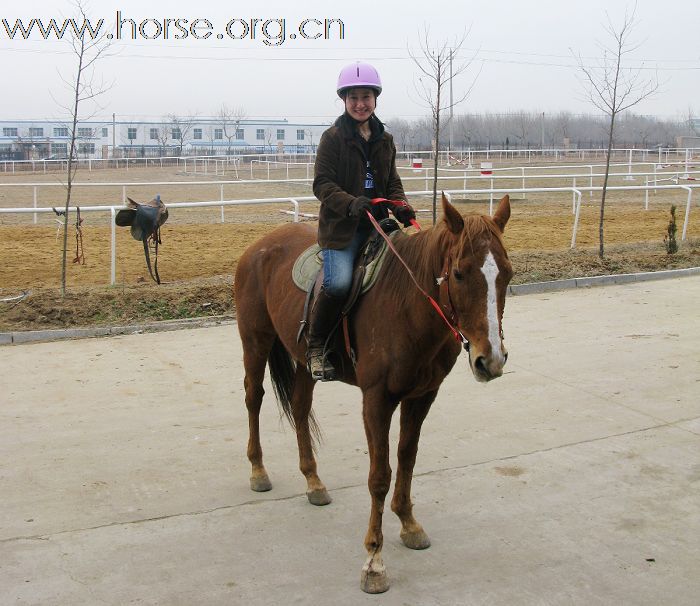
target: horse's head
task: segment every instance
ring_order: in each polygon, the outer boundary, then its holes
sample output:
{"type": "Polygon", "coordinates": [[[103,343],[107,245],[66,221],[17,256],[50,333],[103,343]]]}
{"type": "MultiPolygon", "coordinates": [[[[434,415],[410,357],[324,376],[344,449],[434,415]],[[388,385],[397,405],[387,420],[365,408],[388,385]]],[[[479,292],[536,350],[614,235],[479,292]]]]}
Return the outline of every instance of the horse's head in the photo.
{"type": "Polygon", "coordinates": [[[469,342],[469,360],[475,379],[485,382],[501,376],[508,355],[503,342],[502,320],[507,287],[512,275],[512,267],[503,243],[502,235],[510,214],[510,203],[507,195],[502,198],[493,217],[474,215],[462,216],[447,200],[443,193],[442,201],[446,234],[446,256],[442,270],[441,303],[453,316],[459,329],[469,342]]]}

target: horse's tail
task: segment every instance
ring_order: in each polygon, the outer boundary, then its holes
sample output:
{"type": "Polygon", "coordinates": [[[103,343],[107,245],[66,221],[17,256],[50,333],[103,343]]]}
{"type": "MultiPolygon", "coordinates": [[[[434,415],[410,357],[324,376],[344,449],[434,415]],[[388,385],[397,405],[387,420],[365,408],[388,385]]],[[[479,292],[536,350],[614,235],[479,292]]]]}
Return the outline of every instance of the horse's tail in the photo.
{"type": "MultiPolygon", "coordinates": [[[[279,407],[295,430],[296,426],[293,414],[291,401],[294,388],[296,370],[294,361],[280,340],[276,337],[269,355],[268,360],[272,385],[279,407]]],[[[321,442],[322,436],[320,428],[315,418],[314,411],[310,410],[308,418],[309,428],[312,438],[312,446],[315,452],[317,444],[321,442]]]]}

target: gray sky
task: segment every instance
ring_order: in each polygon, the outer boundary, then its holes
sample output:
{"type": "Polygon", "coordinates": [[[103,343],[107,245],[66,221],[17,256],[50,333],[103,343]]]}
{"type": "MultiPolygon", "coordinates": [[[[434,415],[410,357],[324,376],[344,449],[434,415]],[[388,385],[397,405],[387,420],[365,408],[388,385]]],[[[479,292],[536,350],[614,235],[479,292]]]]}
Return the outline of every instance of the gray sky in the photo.
{"type": "MultiPolygon", "coordinates": [[[[416,93],[415,82],[419,72],[409,55],[409,48],[419,55],[422,28],[429,26],[431,44],[450,43],[470,31],[455,64],[473,57],[472,66],[454,82],[455,96],[466,91],[478,73],[470,96],[456,109],[456,113],[479,112],[507,113],[516,111],[596,113],[583,95],[572,50],[591,66],[601,55],[599,44],[612,42],[604,29],[607,13],[616,27],[632,4],[610,0],[479,1],[405,0],[401,2],[277,0],[257,3],[122,0],[118,3],[92,0],[86,11],[93,24],[103,17],[105,32],[113,32],[116,14],[133,21],[179,19],[187,27],[200,18],[198,36],[207,35],[206,18],[212,25],[209,39],[182,38],[183,32],[170,24],[170,39],[131,39],[131,24],[121,27],[126,39],[112,41],[111,56],[97,63],[97,76],[113,86],[99,100],[97,115],[127,120],[139,117],[158,119],[168,113],[214,115],[223,103],[243,107],[248,117],[287,118],[291,121],[328,121],[343,111],[333,89],[340,67],[357,59],[371,61],[379,70],[385,87],[376,113],[382,118],[423,116],[429,112],[416,93]],[[342,19],[345,39],[339,40],[337,25],[332,26],[330,39],[305,40],[292,35],[304,19],[342,19]],[[245,37],[244,21],[259,18],[255,39],[232,39],[222,33],[230,20],[232,36],[245,37]],[[260,27],[264,20],[285,19],[285,40],[279,44],[280,25],[275,21],[268,23],[269,46],[260,27]]],[[[656,96],[634,108],[639,113],[671,118],[700,114],[700,1],[639,0],[632,40],[639,44],[626,64],[645,68],[642,77],[658,75],[662,87],[656,96]]],[[[0,21],[0,49],[3,71],[3,93],[0,97],[0,119],[63,117],[57,102],[68,103],[69,93],[60,76],[70,79],[76,63],[65,41],[45,40],[35,32],[27,41],[18,35],[11,40],[0,21]]],[[[62,20],[76,14],[71,2],[62,0],[3,2],[0,17],[12,26],[19,17],[27,26],[31,17],[62,20]]],[[[310,35],[323,30],[314,20],[303,30],[310,35]]],[[[148,21],[143,32],[155,38],[158,26],[148,21]]]]}

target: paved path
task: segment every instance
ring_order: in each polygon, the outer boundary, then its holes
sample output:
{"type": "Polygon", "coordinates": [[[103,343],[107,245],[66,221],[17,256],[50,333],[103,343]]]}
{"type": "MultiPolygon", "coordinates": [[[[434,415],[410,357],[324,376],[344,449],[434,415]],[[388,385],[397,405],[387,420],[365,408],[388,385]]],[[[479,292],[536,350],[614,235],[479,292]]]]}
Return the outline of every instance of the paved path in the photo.
{"type": "Polygon", "coordinates": [[[425,426],[414,485],[416,512],[434,545],[424,553],[405,550],[398,538],[399,521],[389,512],[385,517],[385,558],[393,588],[384,596],[367,596],[358,589],[369,503],[366,486],[367,458],[357,389],[325,383],[317,388],[316,409],[326,437],[319,454],[319,471],[335,497],[331,506],[318,509],[306,503],[293,432],[281,421],[271,395],[263,408],[263,444],[274,490],[263,495],[249,492],[240,344],[234,324],[195,330],[0,347],[0,605],[158,604],[171,605],[345,604],[417,605],[486,604],[697,604],[700,586],[700,276],[664,281],[515,297],[508,300],[505,327],[510,356],[505,377],[484,386],[473,381],[463,359],[445,383],[425,426]]]}

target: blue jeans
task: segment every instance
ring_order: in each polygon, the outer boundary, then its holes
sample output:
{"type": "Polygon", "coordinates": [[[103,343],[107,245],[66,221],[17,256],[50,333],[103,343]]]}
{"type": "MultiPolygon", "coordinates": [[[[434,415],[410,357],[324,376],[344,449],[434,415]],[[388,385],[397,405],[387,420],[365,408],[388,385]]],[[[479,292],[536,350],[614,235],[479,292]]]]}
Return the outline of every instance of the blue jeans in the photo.
{"type": "Polygon", "coordinates": [[[338,250],[334,249],[322,249],[323,267],[324,274],[323,281],[323,289],[330,296],[340,298],[346,298],[352,284],[352,277],[354,262],[359,250],[366,241],[368,236],[368,232],[362,229],[358,229],[349,245],[346,248],[338,250]]]}

